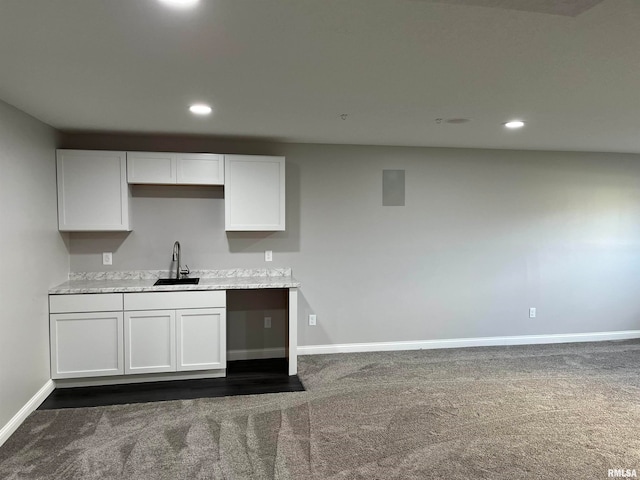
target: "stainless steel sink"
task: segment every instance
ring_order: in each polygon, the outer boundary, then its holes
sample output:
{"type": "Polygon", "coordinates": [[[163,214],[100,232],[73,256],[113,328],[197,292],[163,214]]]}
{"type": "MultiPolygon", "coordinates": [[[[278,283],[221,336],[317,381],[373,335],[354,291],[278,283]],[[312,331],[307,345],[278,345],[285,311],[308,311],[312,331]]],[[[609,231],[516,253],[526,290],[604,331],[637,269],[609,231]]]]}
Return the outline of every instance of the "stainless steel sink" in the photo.
{"type": "Polygon", "coordinates": [[[199,283],[200,278],[181,278],[179,279],[173,278],[171,279],[158,279],[154,284],[154,286],[161,286],[182,285],[195,285],[199,283]]]}

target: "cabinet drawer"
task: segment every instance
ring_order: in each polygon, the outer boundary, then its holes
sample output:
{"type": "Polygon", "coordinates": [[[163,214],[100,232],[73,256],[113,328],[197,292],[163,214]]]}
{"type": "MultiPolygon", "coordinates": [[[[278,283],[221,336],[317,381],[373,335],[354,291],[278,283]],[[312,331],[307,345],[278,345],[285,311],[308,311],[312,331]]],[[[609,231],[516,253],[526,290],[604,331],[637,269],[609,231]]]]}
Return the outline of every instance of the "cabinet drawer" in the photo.
{"type": "Polygon", "coordinates": [[[173,309],[204,308],[226,307],[226,291],[222,290],[217,290],[213,291],[187,291],[163,292],[124,293],[124,310],[150,310],[173,309]]]}
{"type": "Polygon", "coordinates": [[[85,294],[63,295],[49,295],[49,303],[50,313],[96,312],[117,311],[123,310],[123,295],[120,293],[112,293],[110,294],[85,294]]]}

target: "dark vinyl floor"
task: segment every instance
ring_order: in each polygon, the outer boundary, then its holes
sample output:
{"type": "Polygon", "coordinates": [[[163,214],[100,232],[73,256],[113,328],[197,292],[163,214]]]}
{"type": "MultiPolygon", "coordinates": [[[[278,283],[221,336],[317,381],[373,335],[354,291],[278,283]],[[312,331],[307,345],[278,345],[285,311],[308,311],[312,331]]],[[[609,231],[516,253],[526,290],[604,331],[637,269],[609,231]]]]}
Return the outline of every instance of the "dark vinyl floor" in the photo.
{"type": "Polygon", "coordinates": [[[227,374],[225,378],[152,382],[135,384],[66,388],[56,389],[40,406],[38,410],[102,406],[135,403],[241,395],[303,391],[305,390],[297,375],[289,377],[287,369],[287,360],[283,358],[273,359],[249,360],[228,362],[227,374]]]}

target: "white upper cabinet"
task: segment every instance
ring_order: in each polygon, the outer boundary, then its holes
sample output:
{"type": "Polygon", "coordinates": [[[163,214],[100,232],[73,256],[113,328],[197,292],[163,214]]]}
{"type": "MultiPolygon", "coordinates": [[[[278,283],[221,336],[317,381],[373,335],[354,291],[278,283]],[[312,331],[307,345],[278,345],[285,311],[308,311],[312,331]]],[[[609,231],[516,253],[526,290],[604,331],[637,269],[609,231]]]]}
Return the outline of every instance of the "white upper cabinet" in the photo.
{"type": "Polygon", "coordinates": [[[128,183],[139,184],[175,184],[177,179],[175,154],[171,153],[153,152],[127,152],[127,177],[128,183]]]}
{"type": "Polygon", "coordinates": [[[129,213],[129,189],[127,184],[126,161],[126,153],[110,151],[57,150],[57,159],[58,218],[60,231],[131,231],[129,213]]]}
{"type": "Polygon", "coordinates": [[[224,156],[215,154],[177,154],[177,184],[183,184],[206,185],[224,185],[224,156]]]}
{"type": "Polygon", "coordinates": [[[226,231],[285,231],[285,158],[276,156],[240,155],[226,155],[197,153],[93,151],[73,150],[57,150],[59,231],[131,231],[129,210],[130,194],[128,184],[206,185],[224,185],[225,227],[226,231]]]}
{"type": "Polygon", "coordinates": [[[238,155],[225,155],[225,226],[227,231],[285,231],[285,158],[272,156],[238,155]]]}
{"type": "Polygon", "coordinates": [[[224,156],[215,154],[191,153],[143,152],[127,152],[127,173],[128,183],[135,184],[171,184],[194,185],[224,185],[224,156]]]}

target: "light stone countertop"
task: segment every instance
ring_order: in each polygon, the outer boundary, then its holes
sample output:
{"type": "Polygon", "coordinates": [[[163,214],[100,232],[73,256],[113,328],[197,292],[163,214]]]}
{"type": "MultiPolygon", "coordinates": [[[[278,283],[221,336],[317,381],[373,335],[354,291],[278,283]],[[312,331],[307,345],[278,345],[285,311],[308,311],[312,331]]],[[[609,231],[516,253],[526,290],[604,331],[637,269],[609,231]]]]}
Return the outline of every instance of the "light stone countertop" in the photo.
{"type": "Polygon", "coordinates": [[[145,292],[182,291],[215,290],[249,289],[297,288],[301,285],[291,274],[290,268],[270,271],[260,270],[193,271],[190,276],[200,278],[199,284],[193,285],[153,286],[157,278],[168,278],[167,272],[161,271],[113,272],[103,272],[79,274],[75,273],[70,275],[70,280],[49,289],[49,294],[119,293],[145,292]],[[218,276],[209,276],[213,273],[218,276]]]}

